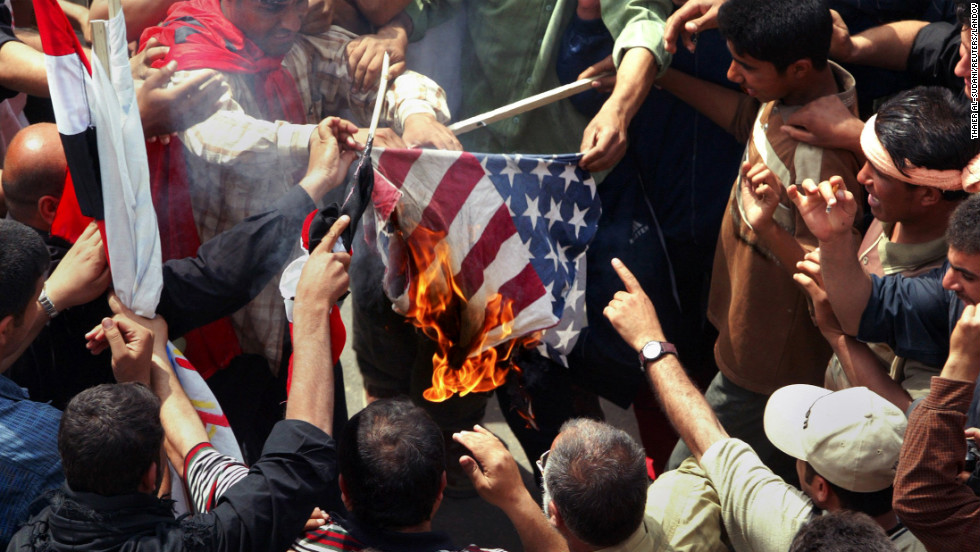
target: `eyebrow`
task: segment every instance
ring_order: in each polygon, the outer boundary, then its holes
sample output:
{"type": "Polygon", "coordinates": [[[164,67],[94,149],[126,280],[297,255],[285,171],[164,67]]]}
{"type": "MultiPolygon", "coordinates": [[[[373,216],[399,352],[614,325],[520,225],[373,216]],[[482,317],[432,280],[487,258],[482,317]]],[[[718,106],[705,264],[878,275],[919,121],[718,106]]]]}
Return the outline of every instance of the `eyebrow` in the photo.
{"type": "Polygon", "coordinates": [[[978,275],[962,267],[957,266],[950,263],[950,267],[955,271],[967,276],[974,278],[980,278],[978,275]]]}
{"type": "Polygon", "coordinates": [[[733,56],[733,61],[734,61],[738,64],[744,68],[748,70],[754,70],[755,68],[754,66],[750,65],[747,63],[738,59],[733,56]]]}

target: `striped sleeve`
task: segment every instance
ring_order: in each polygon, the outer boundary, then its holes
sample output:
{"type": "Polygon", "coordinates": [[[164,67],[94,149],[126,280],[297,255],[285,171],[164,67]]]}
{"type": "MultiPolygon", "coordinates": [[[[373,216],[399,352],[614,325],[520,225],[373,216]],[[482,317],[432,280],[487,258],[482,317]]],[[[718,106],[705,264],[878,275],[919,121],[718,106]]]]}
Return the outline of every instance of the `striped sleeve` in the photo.
{"type": "Polygon", "coordinates": [[[193,448],[186,458],[185,475],[192,502],[196,511],[202,513],[210,511],[225,492],[248,474],[248,467],[233,458],[220,453],[208,443],[201,443],[193,448]]]}

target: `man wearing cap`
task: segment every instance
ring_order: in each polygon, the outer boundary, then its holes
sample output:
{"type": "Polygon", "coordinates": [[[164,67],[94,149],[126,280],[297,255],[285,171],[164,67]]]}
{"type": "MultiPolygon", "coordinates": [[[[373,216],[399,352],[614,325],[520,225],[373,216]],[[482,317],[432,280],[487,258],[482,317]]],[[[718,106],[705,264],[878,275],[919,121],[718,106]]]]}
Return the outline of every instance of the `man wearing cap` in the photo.
{"type": "MultiPolygon", "coordinates": [[[[920,86],[889,99],[867,123],[861,141],[866,162],[858,175],[858,181],[865,187],[871,212],[875,216],[859,248],[856,258],[865,272],[880,277],[897,274],[907,277],[919,276],[943,265],[947,250],[945,234],[951,213],[968,196],[962,189],[961,178],[944,179],[914,171],[903,173],[892,160],[899,159],[937,171],[951,167],[961,169],[977,153],[978,145],[969,141],[969,108],[945,88],[920,86]]],[[[827,371],[827,385],[830,390],[865,385],[903,409],[907,409],[912,400],[924,397],[929,391],[930,378],[940,372],[938,366],[896,356],[884,343],[869,346],[844,332],[825,299],[827,294],[820,285],[816,260],[803,263],[802,273],[795,278],[809,293],[815,304],[815,320],[835,352],[827,371]]]]}
{"type": "Polygon", "coordinates": [[[864,387],[835,392],[809,385],[791,385],[777,390],[768,401],[764,416],[765,433],[777,448],[796,458],[802,492],[775,475],[743,441],[729,437],[698,389],[694,386],[664,337],[655,309],[631,273],[617,258],[612,263],[627,288],[617,293],[603,312],[623,338],[639,352],[641,361],[667,415],[716,490],[723,522],[735,550],[786,551],[800,528],[823,511],[854,510],[869,514],[890,536],[900,551],[926,550],[903,526],[891,508],[892,483],[906,425],[903,411],[864,387]]]}

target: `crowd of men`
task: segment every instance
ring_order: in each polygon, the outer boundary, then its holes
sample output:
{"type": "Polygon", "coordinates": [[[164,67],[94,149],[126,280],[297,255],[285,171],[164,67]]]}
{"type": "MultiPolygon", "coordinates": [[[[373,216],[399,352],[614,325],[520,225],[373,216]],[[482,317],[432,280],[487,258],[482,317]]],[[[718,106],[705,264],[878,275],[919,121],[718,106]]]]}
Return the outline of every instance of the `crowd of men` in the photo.
{"type": "MultiPolygon", "coordinates": [[[[0,548],[18,552],[59,550],[484,551],[432,528],[445,497],[478,496],[505,512],[526,551],[965,551],[980,547],[980,146],[970,119],[976,112],[977,3],[960,0],[868,3],[828,0],[122,0],[163,250],[163,287],[155,318],[137,315],[115,294],[101,231],[92,223],[72,243],[53,226],[68,201],[66,151],[45,99],[49,82],[29,3],[0,6],[0,145],[3,149],[0,237],[0,548]],[[309,215],[341,195],[366,139],[385,52],[392,59],[375,146],[499,153],[581,153],[579,166],[593,174],[604,210],[586,257],[588,324],[564,365],[528,352],[504,389],[429,402],[421,394],[431,380],[434,343],[393,310],[383,288],[384,263],[347,214],[311,225],[309,215]],[[241,448],[241,459],[220,450],[179,380],[168,340],[179,339],[218,399],[241,448]],[[590,90],[457,136],[446,125],[585,77],[597,77],[590,90]],[[348,414],[338,350],[344,343],[337,307],[352,302],[351,338],[368,405],[348,414]],[[514,453],[480,423],[494,394],[534,470],[542,500],[525,486],[514,453]],[[635,411],[640,440],[604,421],[599,396],[635,411]],[[312,244],[286,311],[279,278],[301,251],[299,236],[312,244]],[[181,513],[169,496],[181,487],[190,496],[181,513]]],[[[87,9],[61,1],[82,39],[109,8],[100,0],[87,9]]]]}

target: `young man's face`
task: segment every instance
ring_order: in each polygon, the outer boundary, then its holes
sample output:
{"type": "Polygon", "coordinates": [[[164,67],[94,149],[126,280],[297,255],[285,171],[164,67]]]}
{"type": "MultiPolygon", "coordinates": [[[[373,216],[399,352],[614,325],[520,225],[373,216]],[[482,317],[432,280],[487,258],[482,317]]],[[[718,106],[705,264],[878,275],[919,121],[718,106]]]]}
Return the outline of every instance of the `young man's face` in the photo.
{"type": "Polygon", "coordinates": [[[967,26],[963,26],[961,30],[961,45],[959,51],[959,60],[954,69],[954,74],[965,79],[964,92],[966,96],[974,101],[977,101],[976,92],[971,90],[970,66],[970,59],[971,29],[967,26]]]}
{"type": "Polygon", "coordinates": [[[269,56],[277,57],[286,55],[295,41],[308,7],[308,0],[223,0],[221,4],[224,15],[250,40],[269,56]]]}
{"type": "Polygon", "coordinates": [[[784,98],[789,92],[790,88],[789,75],[785,72],[780,74],[772,63],[756,59],[746,54],[739,55],[735,50],[732,44],[729,40],[727,45],[733,59],[726,76],[729,80],[740,85],[745,93],[756,98],[763,103],[784,98]]]}
{"type": "Polygon", "coordinates": [[[913,187],[902,182],[881,174],[868,160],[857,175],[858,182],[865,187],[868,194],[868,202],[872,213],[876,219],[888,223],[903,222],[908,220],[913,202],[917,201],[913,187]]]}
{"type": "Polygon", "coordinates": [[[950,266],[943,278],[942,284],[944,288],[955,292],[959,299],[968,305],[975,305],[980,303],[980,254],[967,254],[949,246],[948,253],[948,258],[950,266]]]}

